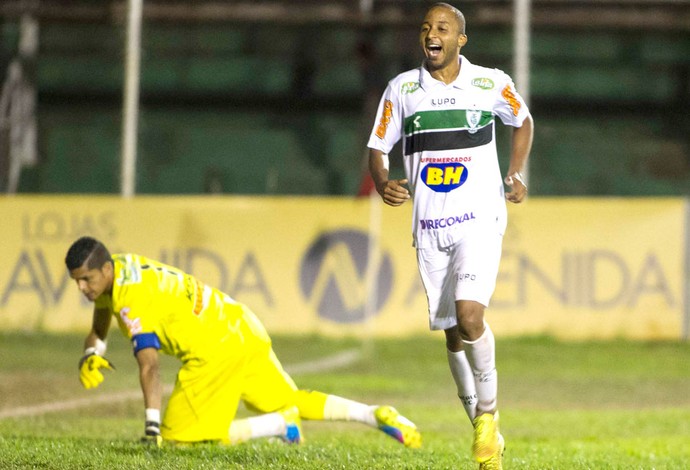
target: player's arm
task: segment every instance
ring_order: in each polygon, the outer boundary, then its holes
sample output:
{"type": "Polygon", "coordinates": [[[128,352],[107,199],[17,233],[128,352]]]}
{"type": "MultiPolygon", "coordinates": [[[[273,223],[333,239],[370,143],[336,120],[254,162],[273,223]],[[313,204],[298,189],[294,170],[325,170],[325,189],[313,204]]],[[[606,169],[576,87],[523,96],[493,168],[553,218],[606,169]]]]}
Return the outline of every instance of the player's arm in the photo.
{"type": "Polygon", "coordinates": [[[513,128],[512,144],[509,168],[504,182],[512,189],[506,195],[507,200],[514,203],[519,203],[523,201],[527,194],[527,186],[522,174],[526,165],[531,149],[533,138],[533,130],[534,126],[532,117],[529,114],[524,120],[521,126],[513,128]]]}
{"type": "Polygon", "coordinates": [[[153,346],[139,350],[136,354],[136,358],[139,366],[139,373],[141,386],[144,397],[144,401],[145,407],[160,410],[162,401],[162,392],[160,378],[160,372],[158,351],[153,346]]]}
{"type": "Polygon", "coordinates": [[[149,443],[160,446],[162,442],[160,431],[160,412],[162,404],[162,387],[160,377],[160,364],[158,350],[161,346],[156,333],[145,333],[134,336],[132,340],[136,359],[138,363],[140,383],[143,394],[145,407],[145,432],[141,442],[149,443]]]}
{"type": "Polygon", "coordinates": [[[99,369],[114,369],[114,366],[104,357],[107,349],[106,340],[111,321],[110,310],[96,307],[93,314],[92,327],[84,342],[84,353],[79,363],[80,379],[83,386],[88,389],[97,387],[105,378],[99,369]]]}
{"type": "Polygon", "coordinates": [[[109,310],[102,308],[95,307],[93,313],[92,328],[84,342],[84,349],[87,350],[90,348],[96,348],[96,352],[100,353],[101,356],[105,354],[105,344],[112,318],[109,310]]]}
{"type": "Polygon", "coordinates": [[[398,206],[407,201],[410,197],[409,191],[404,185],[408,183],[407,179],[389,180],[389,171],[387,154],[380,150],[369,148],[369,170],[377,191],[385,203],[391,206],[398,206]]]}

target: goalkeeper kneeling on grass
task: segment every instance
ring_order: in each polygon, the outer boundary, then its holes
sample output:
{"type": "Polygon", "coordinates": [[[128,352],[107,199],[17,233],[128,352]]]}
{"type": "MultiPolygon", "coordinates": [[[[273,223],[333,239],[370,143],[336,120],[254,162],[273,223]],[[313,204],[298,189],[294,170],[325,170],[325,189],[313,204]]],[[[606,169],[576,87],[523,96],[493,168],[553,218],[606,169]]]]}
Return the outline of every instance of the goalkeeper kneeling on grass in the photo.
{"type": "Polygon", "coordinates": [[[113,316],[123,334],[130,339],[138,365],[145,408],[145,433],[142,441],[160,445],[164,440],[179,443],[210,441],[234,444],[261,437],[279,437],[290,443],[302,443],[301,419],[357,421],[379,429],[410,448],[421,447],[421,437],[415,425],[390,406],[373,406],[316,391],[299,390],[291,378],[283,369],[272,348],[270,339],[263,325],[247,306],[176,268],[135,254],[111,254],[101,242],[91,237],[81,237],[69,248],[65,261],[71,278],[75,280],[81,293],[94,303],[92,328],[85,340],[85,352],[79,364],[80,378],[85,388],[97,387],[104,379],[101,369],[114,369],[105,357],[106,339],[113,316]],[[159,351],[179,358],[183,362],[161,422],[162,392],[159,371],[159,351]],[[240,399],[259,415],[244,419],[234,419],[240,399]]]}

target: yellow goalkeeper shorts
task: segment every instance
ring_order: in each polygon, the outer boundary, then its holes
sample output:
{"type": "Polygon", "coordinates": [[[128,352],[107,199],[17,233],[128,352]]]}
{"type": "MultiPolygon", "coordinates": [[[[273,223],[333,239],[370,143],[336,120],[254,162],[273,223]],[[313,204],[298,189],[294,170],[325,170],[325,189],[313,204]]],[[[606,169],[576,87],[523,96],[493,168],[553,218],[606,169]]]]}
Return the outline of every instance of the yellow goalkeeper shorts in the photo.
{"type": "Polygon", "coordinates": [[[249,408],[264,413],[276,411],[295,405],[297,386],[285,371],[272,350],[270,341],[262,325],[250,311],[246,310],[238,333],[224,341],[222,350],[217,356],[205,361],[192,360],[184,363],[178,374],[175,386],[166,408],[161,428],[162,435],[165,439],[180,442],[227,441],[230,425],[235,416],[240,400],[244,401],[249,408]]]}

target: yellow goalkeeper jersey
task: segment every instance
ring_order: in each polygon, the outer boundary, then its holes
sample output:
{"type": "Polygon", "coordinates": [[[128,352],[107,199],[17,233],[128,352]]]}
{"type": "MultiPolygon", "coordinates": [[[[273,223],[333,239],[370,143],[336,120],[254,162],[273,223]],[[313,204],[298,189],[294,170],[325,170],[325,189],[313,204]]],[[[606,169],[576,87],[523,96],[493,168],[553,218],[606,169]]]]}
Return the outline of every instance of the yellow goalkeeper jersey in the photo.
{"type": "Polygon", "coordinates": [[[247,316],[243,305],[217,289],[204,284],[191,275],[176,268],[136,254],[114,254],[112,258],[114,263],[114,282],[111,296],[103,295],[96,300],[95,308],[108,308],[115,317],[124,335],[130,339],[138,337],[151,338],[154,333],[160,342],[156,346],[164,353],[178,357],[185,363],[191,360],[206,360],[223,356],[226,348],[230,346],[234,349],[245,343],[244,335],[250,334],[264,341],[269,341],[264,328],[250,312],[247,316]],[[244,323],[249,320],[249,329],[244,323]]]}

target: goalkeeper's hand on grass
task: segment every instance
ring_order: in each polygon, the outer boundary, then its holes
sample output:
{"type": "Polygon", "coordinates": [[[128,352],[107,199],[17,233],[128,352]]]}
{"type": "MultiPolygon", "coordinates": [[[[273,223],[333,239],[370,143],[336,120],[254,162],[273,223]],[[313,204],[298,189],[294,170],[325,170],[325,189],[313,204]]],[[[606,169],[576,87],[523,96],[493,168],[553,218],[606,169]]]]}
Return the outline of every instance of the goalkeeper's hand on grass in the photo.
{"type": "Polygon", "coordinates": [[[162,446],[163,439],[160,432],[160,423],[155,421],[151,421],[147,420],[145,424],[145,433],[140,442],[145,445],[160,447],[162,446]]]}
{"type": "Polygon", "coordinates": [[[79,363],[80,380],[85,389],[96,388],[104,379],[104,377],[100,370],[103,368],[113,370],[114,366],[106,359],[93,352],[91,352],[82,357],[79,363]]]}

